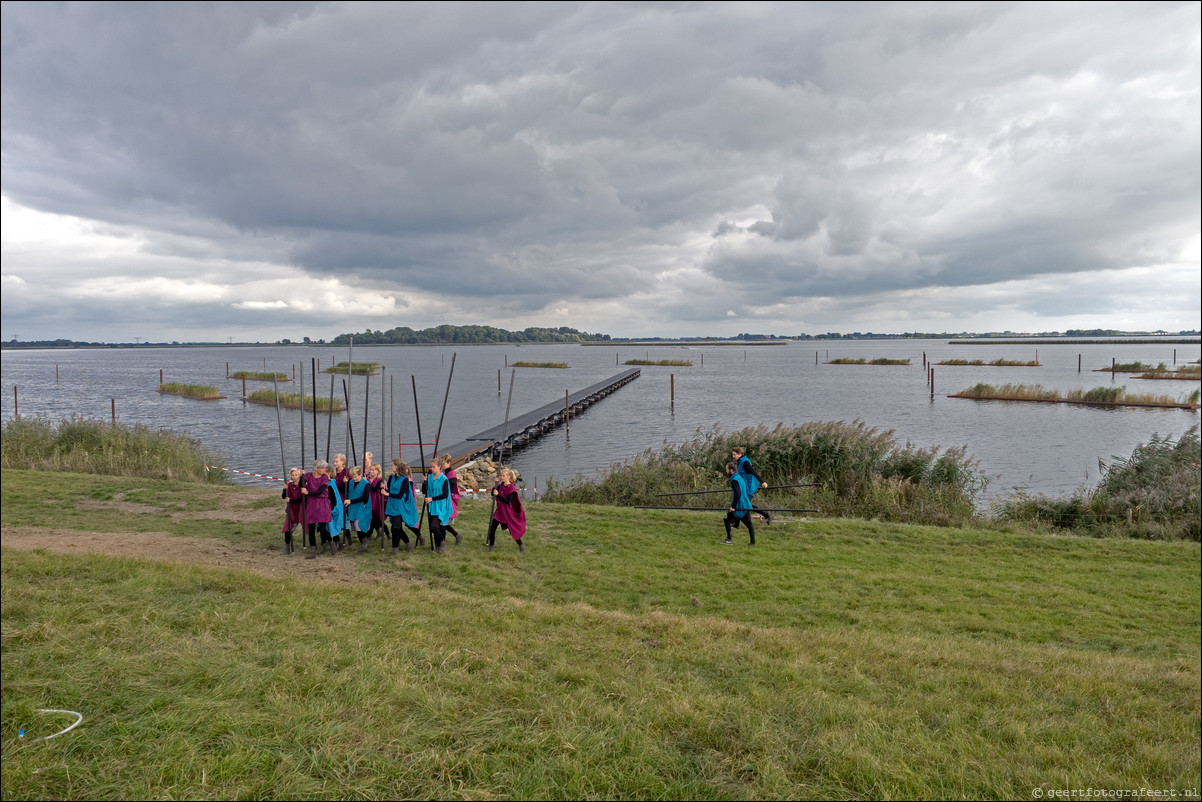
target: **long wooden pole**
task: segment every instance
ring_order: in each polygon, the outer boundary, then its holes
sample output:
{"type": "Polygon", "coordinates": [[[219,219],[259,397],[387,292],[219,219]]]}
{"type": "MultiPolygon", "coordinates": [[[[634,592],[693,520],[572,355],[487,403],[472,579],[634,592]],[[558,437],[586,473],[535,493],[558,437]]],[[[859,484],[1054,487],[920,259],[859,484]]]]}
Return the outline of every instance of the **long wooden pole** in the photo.
{"type": "Polygon", "coordinates": [[[311,366],[312,379],[313,411],[313,448],[315,460],[317,459],[318,447],[316,396],[316,369],[315,360],[311,366]]]}
{"type": "Polygon", "coordinates": [[[332,430],[332,417],[334,397],[335,387],[335,376],[331,373],[331,386],[329,396],[329,412],[327,424],[327,443],[325,460],[329,463],[330,457],[332,430]]]}
{"type": "MultiPolygon", "coordinates": [[[[419,468],[424,475],[426,471],[424,460],[424,448],[420,425],[420,414],[419,410],[415,376],[411,373],[411,379],[413,392],[416,424],[418,437],[419,455],[419,468]]],[[[428,500],[424,500],[422,509],[419,519],[418,532],[420,533],[423,520],[425,516],[428,500]]],[[[433,550],[433,537],[431,532],[430,542],[433,550]]]]}
{"type": "Polygon", "coordinates": [[[365,460],[369,442],[368,433],[369,407],[370,385],[370,374],[366,374],[365,379],[364,421],[363,440],[365,452],[365,460]]]}
{"type": "Polygon", "coordinates": [[[441,413],[439,425],[436,434],[436,438],[434,442],[434,451],[432,459],[437,459],[438,445],[440,441],[441,431],[445,417],[445,413],[451,385],[457,353],[453,353],[452,362],[450,370],[441,413]]]}
{"type": "Polygon", "coordinates": [[[516,374],[516,369],[511,369],[511,379],[507,401],[505,417],[503,425],[501,442],[500,447],[500,462],[504,464],[504,452],[508,434],[507,430],[515,378],[516,374]]]}
{"type": "MultiPolygon", "coordinates": [[[[280,411],[280,407],[278,387],[278,381],[273,373],[273,386],[275,394],[275,403],[277,414],[277,425],[278,425],[281,454],[282,471],[281,476],[285,482],[285,489],[289,477],[286,460],[282,427],[282,417],[280,411]]],[[[286,550],[286,554],[291,553],[291,535],[290,531],[285,542],[286,550]]],[[[285,514],[286,524],[288,521],[288,512],[290,502],[285,492],[285,514]]]]}
{"type": "MultiPolygon", "coordinates": [[[[358,464],[353,434],[353,429],[349,429],[349,446],[351,453],[352,460],[351,465],[358,464]]],[[[347,404],[348,418],[350,417],[349,406],[349,392],[346,380],[343,380],[344,397],[347,404]]]]}
{"type": "Polygon", "coordinates": [[[353,373],[353,335],[349,340],[347,378],[345,394],[347,408],[347,437],[348,445],[353,443],[353,416],[351,412],[349,386],[349,381],[353,373]]]}
{"type": "Polygon", "coordinates": [[[306,438],[305,431],[305,418],[303,406],[304,400],[304,383],[303,360],[300,364],[299,391],[300,401],[301,445],[301,468],[303,472],[307,470],[305,455],[305,442],[306,438]]]}

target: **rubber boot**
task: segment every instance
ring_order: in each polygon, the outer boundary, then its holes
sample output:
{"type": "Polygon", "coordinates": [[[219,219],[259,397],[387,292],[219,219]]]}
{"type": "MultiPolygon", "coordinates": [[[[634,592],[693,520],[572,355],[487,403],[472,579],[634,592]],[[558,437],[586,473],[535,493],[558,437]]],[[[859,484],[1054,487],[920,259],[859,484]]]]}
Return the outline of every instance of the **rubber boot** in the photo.
{"type": "Polygon", "coordinates": [[[399,547],[394,547],[392,550],[392,555],[395,556],[399,553],[399,547]]]}
{"type": "Polygon", "coordinates": [[[520,553],[525,553],[525,549],[524,545],[520,540],[517,541],[518,544],[520,553]]]}
{"type": "Polygon", "coordinates": [[[311,548],[310,554],[305,559],[315,559],[317,555],[317,549],[316,545],[311,545],[310,550],[311,548]]]}
{"type": "Polygon", "coordinates": [[[414,551],[414,543],[413,541],[409,541],[406,545],[407,547],[407,551],[411,553],[414,551]]]}

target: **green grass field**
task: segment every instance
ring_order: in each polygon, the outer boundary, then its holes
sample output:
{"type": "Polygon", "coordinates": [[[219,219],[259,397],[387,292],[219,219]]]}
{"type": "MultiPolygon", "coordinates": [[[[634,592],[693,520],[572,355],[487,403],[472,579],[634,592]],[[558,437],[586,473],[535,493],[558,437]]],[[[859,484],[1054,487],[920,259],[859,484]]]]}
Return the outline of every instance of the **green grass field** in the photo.
{"type": "MultiPolygon", "coordinates": [[[[1199,788],[1202,626],[1199,543],[1073,538],[849,520],[785,521],[757,529],[758,546],[723,546],[720,515],[532,504],[525,556],[503,535],[492,554],[481,547],[489,503],[464,502],[463,543],[444,554],[344,554],[307,563],[318,571],[336,564],[358,582],[321,581],[170,561],[3,548],[1,783],[4,798],[667,798],[678,799],[1031,798],[1034,788],[1199,788]],[[78,710],[84,723],[59,739],[32,743],[74,720],[37,714],[38,707],[78,710]]],[[[188,537],[189,550],[258,547],[263,565],[304,565],[301,555],[284,556],[271,491],[127,478],[5,470],[1,489],[5,538],[39,527],[100,533],[166,533],[188,537]]]]}

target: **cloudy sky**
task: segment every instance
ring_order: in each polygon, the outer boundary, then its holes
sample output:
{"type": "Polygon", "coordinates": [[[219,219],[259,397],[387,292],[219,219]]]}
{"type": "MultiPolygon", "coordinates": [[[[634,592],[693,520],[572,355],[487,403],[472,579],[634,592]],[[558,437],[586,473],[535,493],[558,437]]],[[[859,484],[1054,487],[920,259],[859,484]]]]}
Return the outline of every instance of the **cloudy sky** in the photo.
{"type": "Polygon", "coordinates": [[[1198,3],[582,3],[357,3],[71,4],[4,2],[2,28],[2,339],[276,340],[409,325],[567,326],[619,336],[776,333],[1200,328],[1200,272],[1200,7],[1198,3]]]}

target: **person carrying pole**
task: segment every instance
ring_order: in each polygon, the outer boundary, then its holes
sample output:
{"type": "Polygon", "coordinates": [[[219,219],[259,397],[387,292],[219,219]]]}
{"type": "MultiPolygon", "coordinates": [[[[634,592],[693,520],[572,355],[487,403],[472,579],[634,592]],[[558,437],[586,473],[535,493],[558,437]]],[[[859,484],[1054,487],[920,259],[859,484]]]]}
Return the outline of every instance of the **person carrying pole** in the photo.
{"type": "Polygon", "coordinates": [[[402,540],[410,553],[414,550],[414,543],[409,540],[404,531],[406,527],[415,534],[417,547],[424,546],[424,541],[421,534],[410,467],[399,458],[394,458],[391,464],[392,470],[381,491],[385,499],[384,511],[391,524],[392,554],[397,555],[402,540]]]}
{"type": "Polygon", "coordinates": [[[369,481],[363,477],[362,472],[359,466],[353,466],[350,471],[347,493],[343,503],[346,507],[349,529],[358,535],[360,546],[360,552],[366,551],[367,543],[371,535],[372,511],[371,497],[372,493],[369,481]]]}
{"type": "Polygon", "coordinates": [[[746,490],[748,502],[746,506],[760,516],[767,526],[771,524],[771,514],[753,505],[752,500],[761,487],[767,489],[768,485],[755,470],[749,458],[745,456],[745,448],[736,445],[732,450],[732,457],[736,462],[738,473],[743,478],[746,490]]]}
{"type": "Polygon", "coordinates": [[[459,503],[461,496],[456,473],[452,466],[454,460],[449,453],[444,453],[439,460],[449,485],[451,505],[452,505],[451,520],[444,526],[444,530],[455,537],[455,543],[460,544],[463,536],[452,526],[454,519],[459,515],[459,503]]]}
{"type": "Polygon", "coordinates": [[[443,473],[441,462],[435,458],[430,464],[430,473],[423,482],[422,491],[425,498],[425,511],[428,515],[428,520],[433,544],[437,553],[446,553],[444,528],[451,520],[452,507],[450,499],[450,485],[443,473]]]}
{"type": "Polygon", "coordinates": [[[755,546],[755,534],[751,514],[751,505],[745,481],[739,470],[738,464],[732,461],[727,463],[726,472],[728,476],[732,495],[730,505],[724,520],[726,539],[721,542],[725,545],[732,545],[732,525],[737,526],[742,522],[747,528],[750,535],[750,545],[755,546]]]}
{"type": "MultiPolygon", "coordinates": [[[[291,554],[293,550],[293,531],[298,525],[302,525],[304,497],[301,491],[301,484],[302,472],[298,467],[290,470],[290,479],[286,483],[281,495],[282,499],[286,500],[286,512],[283,526],[286,548],[286,554],[291,554]]],[[[302,539],[305,531],[302,527],[302,539]]]]}
{"type": "Polygon", "coordinates": [[[325,473],[326,462],[319,459],[314,461],[312,471],[305,474],[302,480],[301,492],[305,499],[303,510],[311,553],[305,559],[315,559],[317,555],[317,533],[320,531],[323,545],[330,541],[329,524],[332,518],[328,495],[329,480],[325,473]]]}

